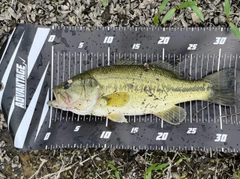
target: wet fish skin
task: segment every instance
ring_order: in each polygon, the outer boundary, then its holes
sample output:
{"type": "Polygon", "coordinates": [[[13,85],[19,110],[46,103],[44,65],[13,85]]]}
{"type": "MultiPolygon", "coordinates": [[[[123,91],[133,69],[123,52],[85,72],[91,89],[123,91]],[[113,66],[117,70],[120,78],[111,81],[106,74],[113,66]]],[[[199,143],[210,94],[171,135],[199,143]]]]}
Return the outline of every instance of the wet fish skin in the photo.
{"type": "Polygon", "coordinates": [[[49,101],[48,104],[49,105],[56,108],[62,109],[67,111],[71,111],[75,113],[79,113],[78,111],[80,110],[82,115],[85,115],[90,113],[95,105],[97,101],[97,99],[99,95],[99,85],[96,80],[91,78],[91,77],[84,78],[83,79],[81,74],[80,77],[77,76],[62,83],[53,89],[53,92],[55,96],[56,100],[49,101]]]}
{"type": "Polygon", "coordinates": [[[178,74],[172,71],[172,68],[165,64],[155,65],[140,65],[125,65],[123,64],[92,69],[74,77],[68,82],[63,83],[53,89],[56,100],[48,102],[50,106],[70,111],[81,115],[90,114],[98,116],[104,116],[116,122],[127,122],[125,115],[134,115],[153,114],[161,118],[167,122],[176,125],[181,123],[186,117],[186,111],[182,108],[175,105],[179,103],[195,100],[199,100],[208,101],[229,106],[236,105],[236,95],[231,85],[234,84],[234,69],[226,69],[208,76],[199,80],[192,81],[184,79],[178,74]]]}

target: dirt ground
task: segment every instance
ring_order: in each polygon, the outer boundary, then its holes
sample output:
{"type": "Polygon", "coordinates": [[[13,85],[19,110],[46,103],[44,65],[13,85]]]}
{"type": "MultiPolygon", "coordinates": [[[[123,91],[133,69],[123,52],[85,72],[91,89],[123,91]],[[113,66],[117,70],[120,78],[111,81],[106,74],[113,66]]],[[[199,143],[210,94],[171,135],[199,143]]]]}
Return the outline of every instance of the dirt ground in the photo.
{"type": "MultiPolygon", "coordinates": [[[[64,149],[46,150],[27,152],[22,152],[15,149],[5,120],[1,114],[0,123],[0,179],[4,178],[15,179],[51,179],[64,178],[105,179],[115,178],[130,179],[152,178],[155,179],[161,178],[170,179],[189,179],[204,178],[215,179],[219,178],[228,179],[240,179],[240,155],[236,153],[208,152],[194,151],[161,151],[139,150],[95,149],[90,148],[78,149],[64,149]]],[[[0,0],[0,36],[11,31],[18,23],[32,23],[46,25],[54,25],[99,26],[154,26],[153,19],[162,1],[140,0],[109,0],[109,5],[104,7],[101,0],[97,1],[84,0],[80,1],[66,0],[38,0],[34,1],[24,0],[12,1],[0,0]]],[[[173,18],[163,25],[167,27],[219,27],[228,27],[224,13],[222,0],[204,0],[199,2],[199,6],[202,10],[205,18],[204,22],[199,21],[191,16],[192,12],[190,9],[178,10],[173,18]]],[[[236,0],[231,0],[231,19],[239,28],[240,24],[240,2],[236,0]]],[[[170,1],[163,13],[164,14],[171,8],[183,1],[170,1]]],[[[1,40],[0,47],[6,38],[6,37],[1,40]]]]}

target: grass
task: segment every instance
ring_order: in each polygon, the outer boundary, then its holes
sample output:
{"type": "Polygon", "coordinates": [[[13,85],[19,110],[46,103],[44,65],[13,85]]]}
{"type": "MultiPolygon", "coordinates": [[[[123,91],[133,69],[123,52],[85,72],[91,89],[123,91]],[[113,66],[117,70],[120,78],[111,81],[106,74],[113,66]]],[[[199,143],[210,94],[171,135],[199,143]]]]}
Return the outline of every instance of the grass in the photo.
{"type": "Polygon", "coordinates": [[[2,3],[0,6],[0,13],[4,12],[5,11],[9,8],[9,5],[5,3],[2,3]]]}
{"type": "MultiPolygon", "coordinates": [[[[161,25],[162,24],[166,23],[166,21],[170,20],[176,11],[177,10],[187,8],[191,8],[201,21],[204,22],[204,17],[202,12],[197,5],[197,1],[186,0],[186,1],[171,9],[165,14],[161,21],[161,25]]],[[[232,32],[240,41],[240,32],[239,30],[234,23],[232,23],[230,16],[231,15],[230,10],[231,12],[230,4],[229,0],[225,0],[224,3],[224,11],[227,18],[227,21],[232,32]]],[[[159,17],[165,8],[169,0],[163,0],[160,6],[159,5],[158,13],[154,16],[153,21],[155,25],[159,25],[159,17]]],[[[106,7],[108,4],[108,0],[102,0],[103,5],[106,7]]]]}
{"type": "Polygon", "coordinates": [[[117,169],[113,164],[109,162],[108,165],[114,172],[116,179],[120,179],[120,175],[118,170],[117,169]]]}
{"type": "Polygon", "coordinates": [[[152,177],[152,172],[155,171],[161,171],[166,168],[167,168],[169,164],[167,163],[160,164],[156,163],[154,164],[152,164],[145,172],[143,178],[146,179],[151,179],[152,177]]]}
{"type": "MultiPolygon", "coordinates": [[[[185,0],[187,1],[183,2],[177,6],[171,9],[166,13],[161,22],[161,24],[163,24],[173,16],[176,10],[186,8],[192,8],[192,9],[201,20],[204,21],[204,19],[203,15],[201,11],[197,6],[197,1],[191,1],[185,0]]],[[[159,17],[168,2],[168,0],[163,0],[163,1],[159,8],[158,13],[154,18],[153,20],[155,25],[158,25],[159,23],[159,17]]]]}
{"type": "Polygon", "coordinates": [[[108,0],[102,0],[104,6],[106,7],[108,4],[108,0]]]}
{"type": "Polygon", "coordinates": [[[231,7],[230,9],[230,4],[229,0],[225,0],[224,5],[224,11],[227,18],[227,21],[229,25],[231,30],[236,37],[240,40],[240,32],[238,28],[237,28],[235,24],[232,23],[230,16],[231,15],[230,13],[231,7]]]}
{"type": "MultiPolygon", "coordinates": [[[[204,17],[201,11],[197,6],[197,1],[192,1],[186,0],[186,1],[171,9],[166,13],[161,22],[161,24],[167,23],[165,22],[171,19],[171,18],[174,14],[176,10],[186,8],[190,8],[193,10],[200,20],[204,22],[204,17]]],[[[225,0],[224,3],[224,11],[227,18],[227,21],[232,32],[236,37],[237,38],[240,40],[240,32],[236,25],[232,22],[230,17],[231,13],[231,9],[229,0],[225,0]]],[[[159,17],[161,13],[162,13],[168,2],[168,0],[163,0],[162,4],[159,7],[159,9],[157,15],[154,16],[153,21],[155,25],[159,25],[159,17]]]]}

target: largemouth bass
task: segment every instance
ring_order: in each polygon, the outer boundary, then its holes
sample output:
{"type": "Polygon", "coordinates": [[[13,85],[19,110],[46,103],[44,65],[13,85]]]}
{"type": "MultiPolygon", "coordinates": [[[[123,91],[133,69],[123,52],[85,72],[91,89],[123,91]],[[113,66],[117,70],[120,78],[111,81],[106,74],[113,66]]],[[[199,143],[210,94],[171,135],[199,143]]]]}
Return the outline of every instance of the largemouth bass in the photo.
{"type": "Polygon", "coordinates": [[[124,64],[95,68],[73,77],[70,79],[53,88],[53,91],[56,99],[48,102],[50,106],[75,113],[81,115],[87,115],[104,116],[115,122],[127,122],[125,115],[135,115],[152,114],[171,124],[176,125],[181,123],[186,117],[186,112],[184,108],[175,105],[179,103],[195,100],[201,100],[228,106],[236,105],[237,98],[234,89],[234,69],[231,68],[222,70],[207,76],[199,80],[189,80],[183,79],[180,75],[173,71],[173,68],[168,63],[159,62],[159,66],[155,64],[133,65],[124,64]]]}

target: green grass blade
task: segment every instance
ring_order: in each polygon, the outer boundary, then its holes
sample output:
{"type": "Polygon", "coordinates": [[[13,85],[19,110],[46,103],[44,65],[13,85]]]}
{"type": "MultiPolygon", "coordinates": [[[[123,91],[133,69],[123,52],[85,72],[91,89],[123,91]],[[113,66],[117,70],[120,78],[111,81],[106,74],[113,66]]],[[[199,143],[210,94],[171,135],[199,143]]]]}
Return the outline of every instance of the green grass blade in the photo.
{"type": "Polygon", "coordinates": [[[116,179],[120,179],[120,175],[117,169],[113,164],[109,163],[108,164],[108,165],[114,172],[116,179]]]}
{"type": "Polygon", "coordinates": [[[163,24],[172,17],[176,10],[176,8],[174,8],[170,10],[166,13],[161,22],[163,24]]]}
{"type": "Polygon", "coordinates": [[[188,1],[190,2],[187,1],[182,3],[178,6],[177,6],[179,9],[184,8],[195,6],[196,6],[197,2],[195,1],[188,1]]]}
{"type": "Polygon", "coordinates": [[[229,22],[230,27],[235,36],[240,40],[240,32],[238,28],[231,22],[229,22]]]}
{"type": "Polygon", "coordinates": [[[225,4],[224,9],[227,19],[229,19],[230,15],[230,5],[229,0],[225,0],[225,4]]]}
{"type": "Polygon", "coordinates": [[[240,171],[238,171],[238,179],[240,179],[240,171]]]}
{"type": "Polygon", "coordinates": [[[184,160],[181,158],[176,162],[175,161],[174,165],[178,165],[184,160]]]}
{"type": "Polygon", "coordinates": [[[204,17],[200,9],[195,5],[196,6],[193,6],[191,7],[196,14],[199,18],[200,19],[204,22],[204,17]]]}
{"type": "Polygon", "coordinates": [[[157,163],[152,165],[145,171],[144,175],[144,179],[148,179],[150,175],[151,178],[151,173],[158,164],[157,163]]]}
{"type": "Polygon", "coordinates": [[[151,165],[146,171],[144,174],[144,179],[151,179],[152,173],[152,171],[162,170],[166,168],[168,165],[168,163],[164,163],[159,165],[158,163],[151,165]]]}
{"type": "Polygon", "coordinates": [[[109,163],[108,162],[109,167],[113,170],[116,171],[117,170],[115,166],[113,164],[109,163]]]}
{"type": "Polygon", "coordinates": [[[165,7],[168,2],[168,0],[163,0],[163,1],[159,8],[158,12],[159,14],[163,11],[165,7]]]}
{"type": "Polygon", "coordinates": [[[164,163],[160,165],[159,165],[154,168],[154,170],[161,170],[165,169],[168,165],[168,163],[164,163]]]}
{"type": "Polygon", "coordinates": [[[120,179],[120,175],[118,171],[115,171],[115,175],[116,179],[120,179]]]}
{"type": "Polygon", "coordinates": [[[155,25],[158,25],[159,23],[159,17],[160,16],[156,15],[153,20],[155,25]]]}
{"type": "Polygon", "coordinates": [[[148,173],[152,171],[153,169],[154,171],[154,169],[158,164],[157,163],[152,165],[147,169],[146,173],[148,173]]]}
{"type": "Polygon", "coordinates": [[[147,174],[146,179],[152,179],[151,175],[152,177],[152,172],[151,171],[147,174]]]}
{"type": "Polygon", "coordinates": [[[108,4],[108,0],[102,0],[104,6],[107,6],[108,4]]]}

